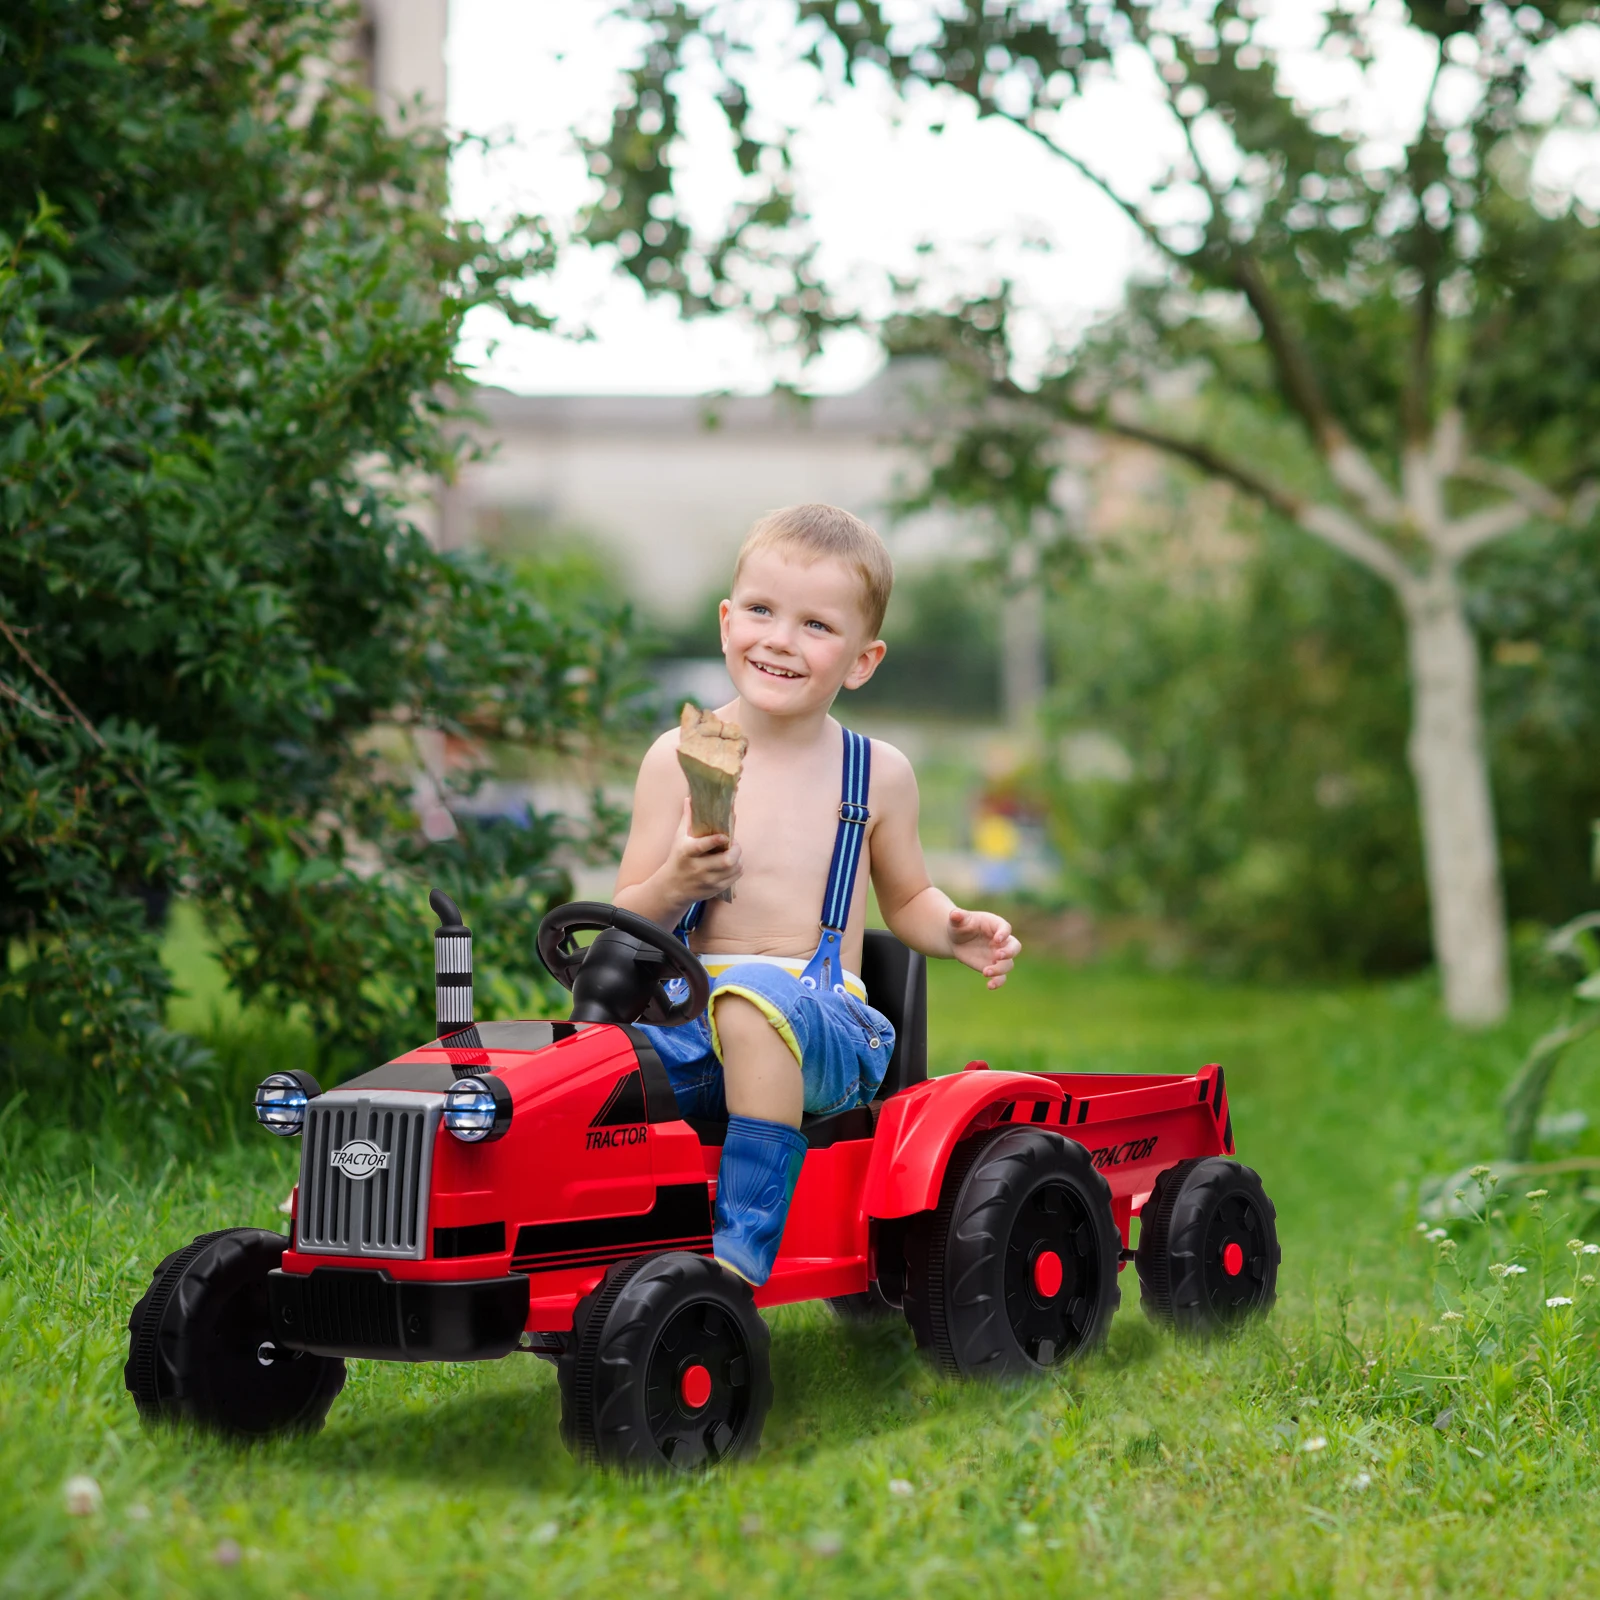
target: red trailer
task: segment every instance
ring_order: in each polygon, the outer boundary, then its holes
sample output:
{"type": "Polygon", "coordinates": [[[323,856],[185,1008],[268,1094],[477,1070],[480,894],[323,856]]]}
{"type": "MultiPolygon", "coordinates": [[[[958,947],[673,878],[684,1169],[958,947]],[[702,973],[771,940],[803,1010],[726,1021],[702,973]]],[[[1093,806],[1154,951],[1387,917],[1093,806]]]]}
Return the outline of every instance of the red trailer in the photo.
{"type": "Polygon", "coordinates": [[[251,1435],[319,1426],[343,1383],[345,1359],[467,1361],[531,1351],[558,1365],[564,1438],[576,1455],[606,1463],[684,1468],[755,1452],[772,1394],[762,1307],[825,1298],[845,1318],[904,1315],[926,1355],[949,1374],[1010,1379],[1040,1373],[1097,1345],[1119,1303],[1118,1272],[1133,1259],[1147,1313],[1183,1332],[1208,1333],[1272,1305],[1279,1259],[1274,1210],[1254,1172],[1237,1161],[1222,1068],[1161,1076],[990,1071],[983,1062],[928,1078],[925,962],[885,933],[868,932],[862,972],[872,1001],[895,1024],[897,1045],[874,1104],[804,1122],[808,1150],[772,1278],[754,1293],[709,1258],[723,1125],[682,1117],[659,1059],[635,1024],[695,1015],[706,999],[704,970],[668,933],[631,914],[591,903],[558,907],[540,930],[541,955],[575,994],[571,1021],[471,1022],[469,936],[449,899],[437,895],[441,1037],[326,1093],[306,1073],[274,1074],[257,1091],[257,1115],[272,1131],[303,1140],[291,1235],[239,1228],[205,1236],[164,1259],[131,1316],[127,1383],[142,1411],[251,1435]],[[1128,1250],[1132,1218],[1142,1218],[1138,1250],[1128,1250]],[[601,930],[585,950],[575,933],[601,930]]]}

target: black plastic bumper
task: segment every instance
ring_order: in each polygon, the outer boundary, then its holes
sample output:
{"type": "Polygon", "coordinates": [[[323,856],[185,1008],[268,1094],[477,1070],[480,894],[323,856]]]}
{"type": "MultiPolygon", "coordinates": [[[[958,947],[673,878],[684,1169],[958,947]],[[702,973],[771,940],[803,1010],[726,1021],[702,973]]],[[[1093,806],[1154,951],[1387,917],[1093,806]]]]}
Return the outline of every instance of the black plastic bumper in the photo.
{"type": "Polygon", "coordinates": [[[269,1273],[269,1297],[273,1338],[281,1346],[322,1355],[404,1361],[461,1361],[499,1359],[517,1346],[528,1316],[529,1280],[523,1273],[475,1281],[394,1280],[386,1270],[323,1267],[306,1274],[291,1274],[279,1269],[269,1273]]]}

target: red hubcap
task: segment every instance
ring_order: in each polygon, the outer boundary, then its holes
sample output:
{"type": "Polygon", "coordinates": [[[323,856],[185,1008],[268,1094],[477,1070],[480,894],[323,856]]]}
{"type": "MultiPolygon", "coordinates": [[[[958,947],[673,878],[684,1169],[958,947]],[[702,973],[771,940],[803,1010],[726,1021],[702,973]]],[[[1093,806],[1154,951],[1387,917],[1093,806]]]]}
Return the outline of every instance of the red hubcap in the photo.
{"type": "Polygon", "coordinates": [[[1063,1267],[1061,1259],[1055,1251],[1044,1250],[1035,1258],[1032,1271],[1033,1285],[1040,1297],[1046,1300],[1053,1299],[1060,1291],[1063,1281],[1063,1267]]]}
{"type": "Polygon", "coordinates": [[[706,1366],[695,1364],[685,1370],[680,1381],[680,1396],[687,1410],[696,1411],[705,1406],[710,1399],[712,1388],[712,1380],[706,1366]]]}
{"type": "Polygon", "coordinates": [[[1222,1253],[1222,1262],[1225,1273],[1230,1277],[1237,1277],[1243,1270],[1245,1260],[1243,1248],[1239,1243],[1231,1241],[1224,1246],[1222,1253]]]}

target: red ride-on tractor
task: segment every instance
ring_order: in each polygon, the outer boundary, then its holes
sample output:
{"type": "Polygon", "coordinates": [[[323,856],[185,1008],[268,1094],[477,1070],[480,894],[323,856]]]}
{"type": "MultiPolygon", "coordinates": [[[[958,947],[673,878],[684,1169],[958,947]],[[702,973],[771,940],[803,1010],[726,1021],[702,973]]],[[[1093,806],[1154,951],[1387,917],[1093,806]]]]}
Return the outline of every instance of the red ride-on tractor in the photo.
{"type": "Polygon", "coordinates": [[[691,1467],[755,1453],[772,1393],[763,1307],[823,1297],[846,1319],[904,1314],[926,1356],[950,1375],[1014,1379],[1042,1373],[1098,1344],[1119,1301],[1118,1270],[1132,1255],[1149,1315],[1186,1333],[1215,1331],[1272,1305],[1279,1259],[1274,1210],[1255,1172],[1237,1162],[1222,1070],[1214,1064],[1188,1075],[1020,1073],[983,1067],[928,1078],[925,961],[884,932],[867,933],[862,972],[872,1003],[894,1022],[897,1044],[875,1103],[803,1123],[808,1149],[773,1276],[755,1292],[711,1260],[712,1209],[724,1127],[682,1116],[661,1063],[635,1024],[686,1021],[706,1004],[708,978],[685,947],[654,923],[607,905],[576,903],[554,909],[540,926],[539,953],[574,999],[569,1021],[472,1022],[470,935],[449,897],[435,893],[439,1028],[435,1040],[326,1093],[304,1072],[272,1074],[256,1091],[256,1115],[270,1131],[303,1141],[291,1235],[239,1228],[203,1236],[164,1259],[131,1316],[126,1382],[146,1418],[178,1417],[244,1436],[318,1427],[343,1384],[345,1359],[472,1361],[531,1351],[558,1366],[564,1441],[581,1458],[632,1467],[691,1467]],[[1126,1249],[1133,1217],[1142,1218],[1138,1251],[1126,1249]]]}

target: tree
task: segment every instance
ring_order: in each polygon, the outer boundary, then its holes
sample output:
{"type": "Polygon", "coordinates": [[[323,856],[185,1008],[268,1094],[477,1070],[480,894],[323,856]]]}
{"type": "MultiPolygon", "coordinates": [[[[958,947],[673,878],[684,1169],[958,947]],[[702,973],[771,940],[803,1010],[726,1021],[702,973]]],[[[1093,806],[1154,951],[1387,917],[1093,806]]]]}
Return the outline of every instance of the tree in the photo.
{"type": "MultiPolygon", "coordinates": [[[[957,501],[999,497],[1013,530],[1050,511],[1051,452],[1062,428],[1089,427],[1149,445],[1202,476],[1228,484],[1385,584],[1405,623],[1411,706],[1409,743],[1435,946],[1448,1014],[1465,1023],[1491,1023],[1508,1007],[1507,947],[1495,818],[1483,733],[1477,645],[1464,602],[1462,568],[1479,550],[1535,527],[1591,521],[1600,389],[1600,266],[1590,210],[1541,180],[1540,153],[1552,132],[1587,132],[1596,117],[1595,70],[1578,37],[1590,8],[1565,0],[1511,7],[1494,0],[1411,0],[1407,24],[1431,62],[1417,122],[1400,149],[1373,149],[1346,105],[1308,105],[1290,92],[1261,7],[1246,0],[1167,6],[1100,0],[878,4],[870,0],[799,0],[790,45],[827,95],[872,75],[921,106],[966,102],[1083,177],[1118,207],[1159,266],[1130,288],[1121,310],[1027,385],[1018,380],[1007,291],[931,306],[907,289],[901,315],[878,324],[890,345],[938,352],[958,377],[962,400],[934,462],[933,490],[957,501]],[[1145,194],[1122,193],[1069,132],[1061,113],[1096,80],[1143,76],[1173,154],[1169,172],[1145,194]],[[1198,393],[1177,405],[1152,378],[1191,374],[1198,393]]],[[[590,150],[608,190],[587,221],[590,239],[622,245],[628,271],[693,312],[746,308],[812,351],[831,328],[866,319],[821,279],[800,223],[789,129],[760,113],[763,68],[739,6],[641,0],[623,7],[648,36],[607,139],[590,150]],[[705,92],[721,102],[748,193],[716,237],[689,228],[673,188],[681,96],[705,92]]],[[[1321,15],[1318,52],[1363,78],[1372,68],[1389,9],[1353,1],[1321,15]]]]}
{"type": "Polygon", "coordinates": [[[427,886],[448,887],[477,925],[482,983],[534,982],[533,922],[565,882],[550,860],[562,832],[552,817],[471,827],[432,845],[417,831],[405,737],[417,726],[556,749],[590,737],[616,709],[626,664],[621,616],[544,602],[501,568],[434,550],[409,509],[418,485],[454,469],[464,377],[453,354],[463,315],[483,302],[536,322],[507,289],[548,260],[544,237],[531,227],[501,243],[443,218],[444,138],[426,127],[391,133],[342,56],[354,16],[325,0],[34,2],[0,17],[0,598],[0,930],[14,957],[0,973],[6,1047],[61,1051],[117,1092],[154,1083],[179,1092],[202,1052],[165,1028],[155,924],[171,893],[195,897],[215,922],[229,975],[246,998],[305,1007],[325,1047],[370,1050],[432,1016],[427,886]]]}

